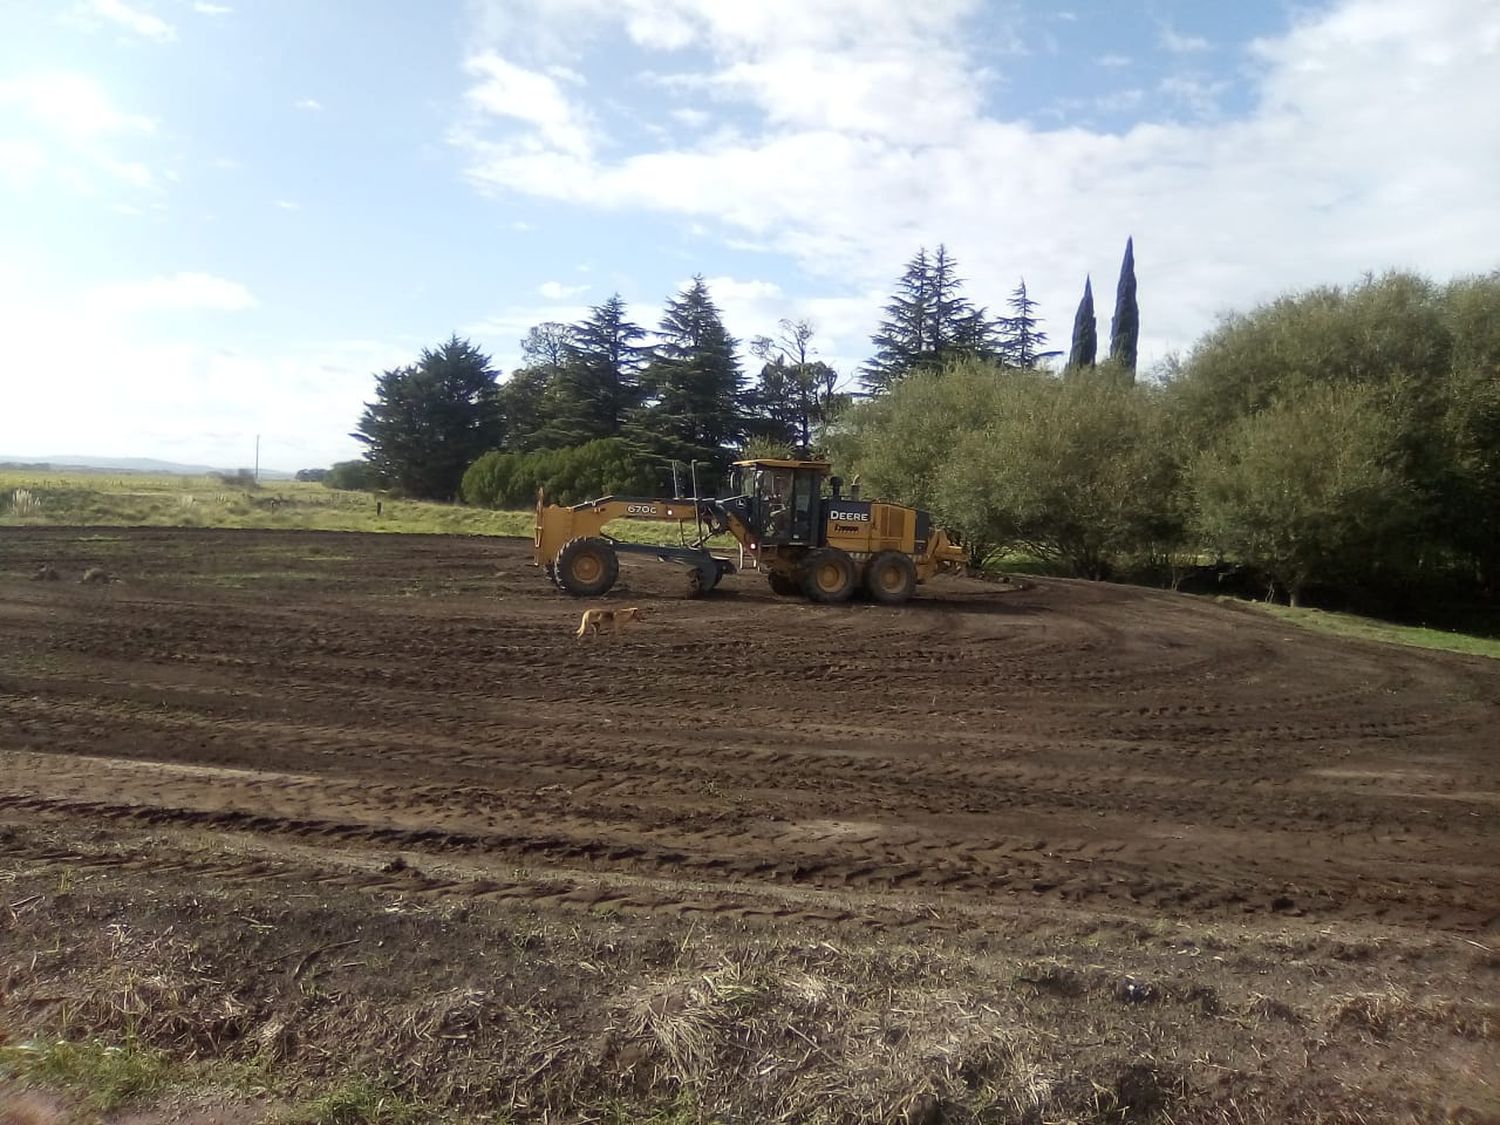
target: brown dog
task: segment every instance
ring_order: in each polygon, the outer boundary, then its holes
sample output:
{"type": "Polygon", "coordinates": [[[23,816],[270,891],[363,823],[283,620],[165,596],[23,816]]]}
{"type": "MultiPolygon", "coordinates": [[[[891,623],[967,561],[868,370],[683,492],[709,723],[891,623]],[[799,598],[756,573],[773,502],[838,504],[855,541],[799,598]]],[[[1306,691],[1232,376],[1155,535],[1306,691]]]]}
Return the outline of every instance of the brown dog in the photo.
{"type": "Polygon", "coordinates": [[[615,634],[619,634],[625,625],[643,620],[645,611],[637,606],[618,610],[608,609],[591,609],[584,612],[576,635],[581,641],[588,632],[597,636],[604,627],[609,626],[615,634]]]}

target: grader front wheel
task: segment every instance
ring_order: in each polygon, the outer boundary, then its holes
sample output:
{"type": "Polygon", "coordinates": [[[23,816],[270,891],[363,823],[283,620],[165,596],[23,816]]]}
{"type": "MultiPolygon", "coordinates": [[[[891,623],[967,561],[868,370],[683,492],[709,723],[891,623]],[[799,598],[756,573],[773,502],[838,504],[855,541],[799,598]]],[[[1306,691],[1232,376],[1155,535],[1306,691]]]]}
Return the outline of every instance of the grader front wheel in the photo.
{"type": "Polygon", "coordinates": [[[886,551],[877,554],[866,566],[864,586],[871,598],[880,604],[889,605],[898,605],[907,601],[915,591],[917,583],[916,567],[909,556],[897,551],[886,551]]]}
{"type": "Polygon", "coordinates": [[[575,596],[594,597],[602,595],[615,585],[619,572],[619,560],[613,546],[606,540],[595,537],[584,537],[571,540],[560,549],[555,562],[556,582],[562,589],[575,596]]]}

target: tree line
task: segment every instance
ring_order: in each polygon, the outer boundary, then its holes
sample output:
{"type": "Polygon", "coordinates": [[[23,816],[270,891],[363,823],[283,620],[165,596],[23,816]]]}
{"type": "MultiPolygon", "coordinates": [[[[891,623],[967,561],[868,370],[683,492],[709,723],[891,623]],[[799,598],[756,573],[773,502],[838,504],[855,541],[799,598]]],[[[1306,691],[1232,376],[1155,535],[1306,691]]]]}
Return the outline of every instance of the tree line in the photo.
{"type": "Polygon", "coordinates": [[[1322,589],[1398,602],[1429,594],[1500,594],[1500,273],[1439,284],[1404,272],[1295,293],[1223,320],[1183,357],[1166,360],[1145,381],[1135,379],[1140,328],[1133,242],[1127,241],[1103,359],[1091,278],[1086,278],[1066,355],[1053,347],[1022,279],[999,316],[972,302],[948,248],[919,249],[900,276],[855,384],[818,358],[813,325],[790,320],[746,349],[760,369],[750,378],[701,276],[668,301],[655,330],[647,334],[616,295],[576,324],[541,324],[526,335],[521,366],[502,384],[485,355],[459,338],[424,352],[416,364],[380,374],[355,436],[368,445],[365,459],[333,468],[328,483],[389,486],[417,496],[508,506],[528,504],[539,486],[571,502],[610,492],[661,493],[671,461],[707,463],[705,480],[736,454],[822,453],[875,494],[925,507],[960,532],[976,565],[1005,552],[1023,552],[1076,575],[1174,581],[1205,566],[1293,602],[1322,589]]]}
{"type": "Polygon", "coordinates": [[[849,412],[832,440],[842,464],[878,491],[929,507],[960,528],[975,563],[996,552],[1020,550],[1082,576],[1175,579],[1208,565],[1295,604],[1312,591],[1372,608],[1428,607],[1445,598],[1500,597],[1500,273],[1438,285],[1409,273],[1393,273],[1344,288],[1321,286],[1227,318],[1151,382],[1138,385],[1125,375],[1119,355],[1091,367],[1071,364],[1058,376],[966,361],[908,378],[890,393],[849,412]]]}
{"type": "MultiPolygon", "coordinates": [[[[859,392],[844,388],[840,373],[817,356],[814,325],[805,320],[781,320],[775,335],[752,338],[747,351],[760,367],[752,379],[742,370],[739,343],[728,331],[701,275],[668,301],[654,332],[648,335],[616,293],[577,324],[550,322],[532,326],[522,342],[522,364],[502,383],[484,353],[458,337],[422,353],[416,363],[377,374],[375,401],[367,404],[354,436],[368,448],[363,462],[334,466],[327,479],[334,486],[362,486],[377,479],[413,496],[514,504],[526,480],[562,481],[578,487],[664,478],[666,465],[699,462],[715,475],[736,449],[785,454],[816,451],[837,417],[858,398],[884,394],[910,374],[936,370],[962,359],[981,359],[1030,371],[1063,354],[1051,349],[1023,278],[1009,298],[1007,315],[993,316],[967,298],[953,255],[941,244],[933,254],[922,247],[906,266],[872,343],[875,352],[859,373],[859,392]],[[465,473],[484,454],[488,469],[464,486],[465,473]],[[618,470],[624,460],[634,464],[629,474],[618,470]]],[[[1091,350],[1077,362],[1092,364],[1091,350]]]]}

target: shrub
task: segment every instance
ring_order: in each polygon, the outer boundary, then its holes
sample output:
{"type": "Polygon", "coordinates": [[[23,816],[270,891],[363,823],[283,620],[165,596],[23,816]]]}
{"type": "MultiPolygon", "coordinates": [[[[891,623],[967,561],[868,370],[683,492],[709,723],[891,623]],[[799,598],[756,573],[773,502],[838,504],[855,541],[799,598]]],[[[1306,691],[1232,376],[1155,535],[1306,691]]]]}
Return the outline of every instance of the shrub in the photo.
{"type": "Polygon", "coordinates": [[[385,482],[374,466],[364,459],[336,463],[327,471],[322,482],[327,487],[338,490],[371,491],[385,486],[385,482]]]}
{"type": "Polygon", "coordinates": [[[635,450],[620,438],[603,438],[579,446],[525,453],[490,451],[473,463],[463,477],[461,493],[466,504],[496,508],[528,507],[534,502],[537,489],[544,488],[551,502],[572,504],[607,495],[652,495],[659,491],[658,475],[635,450]]]}
{"type": "Polygon", "coordinates": [[[1043,372],[1001,369],[983,362],[964,362],[946,370],[908,376],[887,394],[852,411],[838,442],[841,460],[862,477],[871,494],[931,509],[940,522],[959,532],[975,567],[1003,549],[1018,549],[1043,560],[1059,562],[1074,573],[1099,578],[1116,570],[1122,560],[1166,552],[1182,538],[1175,498],[1177,465],[1166,412],[1152,388],[1127,384],[1106,366],[1062,380],[1043,372]]]}

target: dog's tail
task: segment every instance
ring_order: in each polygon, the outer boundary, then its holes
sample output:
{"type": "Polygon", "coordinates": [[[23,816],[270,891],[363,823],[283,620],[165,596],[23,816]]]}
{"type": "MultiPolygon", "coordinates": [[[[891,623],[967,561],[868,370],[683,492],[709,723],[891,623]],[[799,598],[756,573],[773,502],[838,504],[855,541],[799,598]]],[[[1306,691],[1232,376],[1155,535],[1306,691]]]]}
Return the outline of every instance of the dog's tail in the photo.
{"type": "Polygon", "coordinates": [[[581,640],[585,635],[588,628],[588,623],[586,615],[581,621],[579,629],[577,630],[576,637],[581,640]]]}

